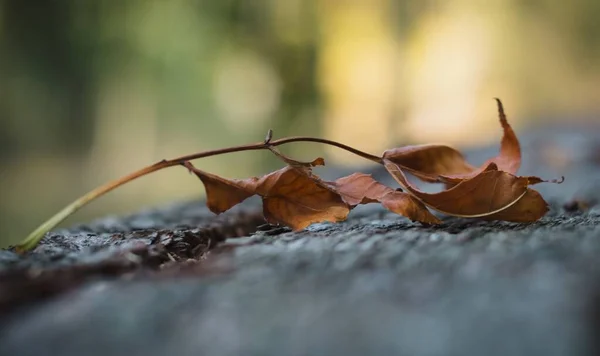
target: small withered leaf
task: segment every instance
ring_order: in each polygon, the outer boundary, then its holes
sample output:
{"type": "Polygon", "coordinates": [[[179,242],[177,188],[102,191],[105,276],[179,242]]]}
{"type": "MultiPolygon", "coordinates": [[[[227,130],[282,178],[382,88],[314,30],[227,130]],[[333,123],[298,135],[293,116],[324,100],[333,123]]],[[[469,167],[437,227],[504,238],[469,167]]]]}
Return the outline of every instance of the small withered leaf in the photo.
{"type": "Polygon", "coordinates": [[[406,217],[413,221],[418,221],[430,225],[442,223],[441,221],[430,212],[420,201],[409,194],[395,190],[378,182],[370,175],[362,173],[355,173],[348,176],[337,179],[335,182],[327,183],[338,192],[346,203],[353,207],[361,204],[376,203],[380,203],[387,209],[395,213],[406,217]]]}
{"type": "Polygon", "coordinates": [[[350,208],[337,193],[321,181],[316,175],[310,174],[308,169],[304,170],[289,166],[260,178],[255,192],[263,198],[263,212],[268,222],[273,223],[280,223],[288,226],[295,230],[300,230],[313,223],[326,221],[337,222],[346,220],[350,208]]]}
{"type": "Polygon", "coordinates": [[[482,219],[489,220],[500,220],[514,222],[530,222],[537,221],[547,213],[549,209],[547,203],[540,194],[540,193],[532,189],[528,189],[525,195],[514,204],[507,208],[499,212],[486,216],[482,217],[482,219]]]}
{"type": "Polygon", "coordinates": [[[518,139],[512,128],[507,121],[503,106],[499,99],[495,99],[497,103],[500,123],[503,130],[503,135],[499,154],[495,157],[489,159],[479,167],[475,167],[469,164],[461,153],[452,147],[441,145],[426,145],[401,147],[385,151],[381,157],[399,166],[404,171],[409,173],[426,182],[444,182],[450,187],[464,180],[472,178],[478,175],[486,169],[490,163],[495,163],[500,171],[516,174],[521,164],[521,151],[518,139]]]}
{"type": "Polygon", "coordinates": [[[500,171],[516,174],[520,167],[521,163],[521,153],[520,144],[514,131],[507,121],[502,102],[496,98],[500,122],[503,130],[503,136],[501,140],[500,151],[498,155],[489,159],[478,168],[468,173],[456,174],[445,173],[440,175],[440,182],[446,183],[450,186],[454,185],[462,181],[476,176],[485,170],[490,163],[495,163],[500,171]]]}
{"type": "Polygon", "coordinates": [[[201,180],[205,187],[206,193],[206,206],[214,213],[219,214],[228,210],[234,206],[242,202],[255,194],[256,184],[259,178],[251,178],[243,180],[229,180],[207,172],[197,169],[189,162],[185,162],[184,165],[189,171],[193,173],[201,180]]]}
{"type": "Polygon", "coordinates": [[[402,192],[393,191],[385,195],[380,201],[383,207],[395,213],[406,217],[413,221],[417,221],[429,225],[435,225],[443,223],[437,217],[432,214],[422,202],[409,194],[402,192]]]}
{"type": "MultiPolygon", "coordinates": [[[[518,173],[521,163],[521,150],[519,141],[514,131],[508,122],[504,110],[503,105],[500,99],[496,98],[495,99],[497,103],[500,122],[503,129],[503,136],[501,142],[500,151],[498,155],[487,162],[495,162],[499,170],[514,174],[518,173]]],[[[485,162],[482,166],[486,166],[485,162]]]]}
{"type": "Polygon", "coordinates": [[[374,180],[371,175],[360,173],[355,173],[338,179],[334,182],[327,183],[340,194],[346,203],[352,206],[356,206],[360,204],[365,204],[377,202],[385,195],[394,190],[374,180]]]}
{"type": "Polygon", "coordinates": [[[212,212],[219,213],[225,211],[253,195],[261,195],[263,202],[263,212],[266,219],[269,223],[286,225],[295,230],[300,230],[313,223],[326,221],[337,222],[345,220],[349,212],[350,208],[334,190],[323,182],[307,168],[288,166],[264,176],[238,180],[234,179],[230,180],[198,170],[188,162],[184,165],[198,176],[205,185],[207,196],[207,205],[212,212]]]}
{"type": "MultiPolygon", "coordinates": [[[[491,215],[482,218],[486,220],[500,220],[514,222],[531,222],[536,221],[543,217],[549,210],[548,204],[543,198],[540,193],[532,189],[528,189],[525,195],[514,204],[506,209],[491,215]]],[[[530,176],[521,178],[527,179],[528,185],[532,185],[542,183],[548,183],[561,184],[564,180],[564,176],[560,179],[544,180],[538,177],[530,176]]]]}
{"type": "Polygon", "coordinates": [[[516,203],[527,193],[528,179],[524,177],[518,177],[506,172],[498,171],[495,163],[490,163],[483,172],[476,176],[464,181],[449,189],[436,193],[426,193],[418,189],[409,182],[400,168],[392,162],[384,161],[387,170],[404,189],[420,200],[427,206],[446,214],[463,217],[482,217],[498,213],[516,203]]]}
{"type": "Polygon", "coordinates": [[[277,157],[283,161],[287,164],[294,167],[299,167],[310,168],[318,166],[324,166],[325,162],[323,158],[319,157],[314,160],[310,162],[297,161],[285,155],[278,150],[274,147],[268,147],[269,150],[277,157]]]}
{"type": "Polygon", "coordinates": [[[445,145],[430,144],[430,145],[407,146],[391,149],[384,152],[382,156],[383,158],[400,166],[406,171],[427,182],[435,182],[439,181],[438,175],[457,175],[471,173],[475,168],[468,163],[460,152],[453,148],[445,145]]]}

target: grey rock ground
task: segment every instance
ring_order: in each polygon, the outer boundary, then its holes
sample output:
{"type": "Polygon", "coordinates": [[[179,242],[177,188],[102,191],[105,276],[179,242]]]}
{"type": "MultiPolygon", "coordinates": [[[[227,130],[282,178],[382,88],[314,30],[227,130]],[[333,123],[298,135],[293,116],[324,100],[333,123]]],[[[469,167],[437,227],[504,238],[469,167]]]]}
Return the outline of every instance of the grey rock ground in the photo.
{"type": "MultiPolygon", "coordinates": [[[[354,210],[347,222],[336,224],[316,224],[297,234],[284,229],[256,227],[263,223],[253,203],[215,219],[199,202],[182,203],[129,216],[103,219],[88,225],[55,232],[31,254],[22,258],[9,251],[0,251],[0,355],[167,355],[592,355],[600,352],[600,206],[600,142],[596,138],[600,131],[548,129],[522,136],[525,163],[521,173],[553,178],[566,175],[563,185],[543,185],[538,188],[551,204],[551,212],[533,225],[446,218],[442,227],[421,227],[373,205],[354,210]]],[[[472,152],[468,156],[477,164],[495,153],[496,147],[472,152]]],[[[392,183],[380,170],[371,172],[386,183],[392,183]]]]}

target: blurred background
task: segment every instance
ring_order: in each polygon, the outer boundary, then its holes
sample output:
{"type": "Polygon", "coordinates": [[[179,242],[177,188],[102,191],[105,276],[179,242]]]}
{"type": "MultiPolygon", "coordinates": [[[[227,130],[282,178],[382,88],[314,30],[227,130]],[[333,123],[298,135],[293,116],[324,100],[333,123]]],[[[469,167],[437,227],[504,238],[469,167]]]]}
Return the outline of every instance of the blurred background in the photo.
{"type": "MultiPolygon", "coordinates": [[[[0,6],[0,246],[15,243],[58,209],[99,184],[159,160],[220,147],[261,141],[268,128],[273,128],[276,136],[309,135],[338,140],[374,154],[397,145],[443,141],[461,147],[497,143],[500,135],[493,97],[502,97],[511,123],[518,131],[563,120],[596,122],[600,109],[600,2],[596,0],[557,1],[553,0],[217,0],[3,0],[0,6]]],[[[174,168],[146,177],[107,195],[70,218],[63,226],[108,214],[119,214],[162,203],[198,197],[204,193],[200,183],[183,169],[174,168]]],[[[195,162],[201,168],[230,178],[262,174],[281,165],[266,152],[234,154],[195,162]]],[[[310,159],[323,154],[329,163],[356,165],[361,161],[342,151],[312,144],[293,144],[284,150],[298,159],[310,159]]]]}

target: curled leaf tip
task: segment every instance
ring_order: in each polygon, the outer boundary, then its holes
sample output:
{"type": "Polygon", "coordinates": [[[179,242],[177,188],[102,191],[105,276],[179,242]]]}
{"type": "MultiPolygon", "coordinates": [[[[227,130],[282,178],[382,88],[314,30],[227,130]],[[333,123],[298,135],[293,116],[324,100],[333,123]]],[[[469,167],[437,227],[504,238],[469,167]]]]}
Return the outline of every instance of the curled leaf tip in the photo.
{"type": "Polygon", "coordinates": [[[560,176],[562,177],[559,179],[555,179],[551,181],[548,182],[559,184],[562,184],[564,182],[565,178],[564,176],[560,176]]]}
{"type": "Polygon", "coordinates": [[[506,118],[503,105],[501,100],[498,98],[493,98],[495,99],[497,103],[498,111],[500,118],[501,121],[506,121],[506,118]]]}
{"type": "Polygon", "coordinates": [[[548,179],[548,180],[537,177],[529,176],[531,177],[526,177],[529,185],[532,185],[540,183],[545,183],[562,184],[566,178],[562,175],[560,179],[548,179]]]}

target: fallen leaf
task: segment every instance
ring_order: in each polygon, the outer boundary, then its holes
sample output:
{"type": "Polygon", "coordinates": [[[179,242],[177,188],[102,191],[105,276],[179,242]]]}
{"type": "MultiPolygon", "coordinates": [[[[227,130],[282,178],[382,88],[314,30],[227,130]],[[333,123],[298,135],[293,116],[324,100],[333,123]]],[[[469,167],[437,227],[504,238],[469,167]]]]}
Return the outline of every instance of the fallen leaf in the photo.
{"type": "Polygon", "coordinates": [[[313,223],[326,221],[337,222],[346,220],[350,209],[338,194],[328,187],[314,175],[309,176],[303,171],[293,167],[286,167],[262,178],[257,186],[256,193],[263,197],[263,212],[268,222],[285,224],[295,230],[300,230],[313,223]]]}
{"type": "Polygon", "coordinates": [[[314,160],[310,162],[304,162],[295,160],[283,154],[277,149],[274,147],[267,148],[277,157],[283,161],[287,164],[294,167],[300,167],[309,168],[319,166],[324,166],[325,162],[323,158],[319,157],[314,160]]]}
{"type": "Polygon", "coordinates": [[[390,192],[394,191],[393,189],[382,184],[373,179],[371,175],[360,173],[354,173],[350,175],[338,179],[334,182],[328,182],[328,184],[340,194],[346,203],[352,206],[356,206],[360,204],[366,204],[376,202],[390,192]]]}
{"type": "MultiPolygon", "coordinates": [[[[549,210],[548,204],[543,198],[540,193],[532,189],[527,189],[526,194],[513,205],[502,211],[483,217],[485,220],[501,220],[515,222],[530,222],[538,220],[546,214],[549,210]]],[[[538,177],[529,176],[520,178],[527,179],[528,186],[541,183],[548,183],[561,184],[564,180],[564,176],[559,179],[545,180],[538,177]]]]}
{"type": "Polygon", "coordinates": [[[476,176],[486,169],[490,163],[494,163],[500,171],[516,174],[520,167],[521,163],[521,153],[520,144],[514,131],[507,121],[502,102],[496,98],[500,122],[503,129],[503,136],[501,140],[500,151],[498,155],[488,160],[478,168],[468,173],[448,173],[440,174],[440,181],[448,184],[452,186],[462,181],[476,176]]]}
{"type": "Polygon", "coordinates": [[[223,213],[251,196],[255,195],[255,189],[258,179],[257,177],[241,180],[228,180],[207,172],[202,171],[196,168],[189,162],[185,162],[184,165],[189,171],[193,173],[201,180],[205,187],[207,200],[206,205],[213,213],[218,214],[223,213]]]}
{"type": "Polygon", "coordinates": [[[381,157],[400,166],[404,170],[427,182],[439,182],[439,175],[457,175],[471,172],[476,168],[467,163],[463,155],[455,149],[449,146],[432,144],[432,145],[405,146],[385,151],[381,157]]]}
{"type": "Polygon", "coordinates": [[[428,182],[441,182],[446,183],[450,186],[457,184],[461,181],[475,177],[486,169],[490,163],[495,163],[499,170],[514,174],[518,171],[521,163],[521,152],[519,142],[512,128],[508,123],[501,101],[496,98],[500,122],[503,130],[499,155],[488,160],[478,168],[470,165],[459,151],[451,147],[443,145],[431,145],[409,146],[391,149],[384,152],[382,158],[399,166],[402,170],[410,173],[422,180],[428,182]]]}
{"type": "Polygon", "coordinates": [[[420,200],[427,206],[446,214],[463,217],[482,217],[494,214],[508,208],[519,201],[527,193],[528,177],[518,177],[506,172],[498,171],[495,163],[491,163],[479,175],[461,182],[449,189],[436,193],[427,193],[419,190],[408,181],[401,168],[391,162],[383,160],[385,167],[398,183],[408,192],[420,200]]]}
{"type": "Polygon", "coordinates": [[[406,217],[413,221],[417,221],[429,225],[435,225],[443,223],[438,218],[431,213],[423,203],[414,197],[404,192],[393,191],[385,196],[383,198],[380,202],[385,208],[395,213],[406,217]]]}
{"type": "Polygon", "coordinates": [[[269,223],[286,225],[295,230],[300,230],[313,223],[326,221],[337,222],[345,220],[349,212],[350,208],[334,190],[322,181],[307,168],[288,166],[265,176],[239,180],[235,179],[229,180],[197,169],[188,162],[184,165],[199,178],[204,184],[207,196],[207,205],[212,212],[219,213],[223,212],[253,195],[262,196],[264,216],[269,223]]]}
{"type": "Polygon", "coordinates": [[[409,194],[395,190],[378,182],[370,175],[362,173],[355,173],[348,176],[340,178],[333,182],[328,183],[342,198],[349,206],[354,207],[360,204],[376,203],[380,203],[387,209],[395,213],[406,217],[413,221],[418,221],[423,223],[432,225],[441,223],[441,221],[430,212],[420,201],[409,194]]]}
{"type": "Polygon", "coordinates": [[[498,98],[494,98],[497,102],[499,117],[501,125],[503,129],[503,136],[501,142],[500,151],[498,155],[482,165],[482,167],[486,166],[489,163],[493,162],[497,165],[499,170],[510,173],[515,174],[518,172],[521,164],[521,153],[520,144],[514,131],[507,121],[502,102],[498,98]]]}
{"type": "Polygon", "coordinates": [[[546,214],[549,210],[548,205],[539,192],[532,189],[528,189],[525,195],[514,204],[507,208],[499,212],[482,217],[482,219],[489,220],[500,220],[514,222],[532,222],[538,220],[546,214]]]}

